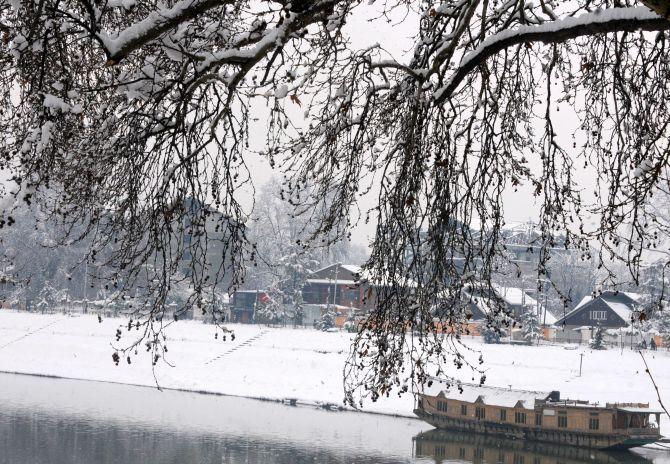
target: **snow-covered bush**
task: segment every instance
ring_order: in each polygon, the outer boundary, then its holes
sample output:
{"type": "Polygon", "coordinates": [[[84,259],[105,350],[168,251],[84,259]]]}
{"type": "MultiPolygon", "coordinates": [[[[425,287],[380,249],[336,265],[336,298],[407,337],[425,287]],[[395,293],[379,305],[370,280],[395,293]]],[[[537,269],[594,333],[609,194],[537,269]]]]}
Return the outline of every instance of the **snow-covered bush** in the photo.
{"type": "Polygon", "coordinates": [[[330,305],[329,305],[326,310],[322,315],[320,319],[317,324],[317,328],[323,331],[325,331],[334,327],[335,327],[335,322],[336,314],[330,305]]]}

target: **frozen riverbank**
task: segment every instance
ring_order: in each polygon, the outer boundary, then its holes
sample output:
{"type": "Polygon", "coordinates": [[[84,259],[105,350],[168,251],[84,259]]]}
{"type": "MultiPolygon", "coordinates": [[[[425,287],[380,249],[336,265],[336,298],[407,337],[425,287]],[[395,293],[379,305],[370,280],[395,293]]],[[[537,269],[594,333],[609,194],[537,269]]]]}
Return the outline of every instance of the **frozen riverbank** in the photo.
{"type": "MultiPolygon", "coordinates": [[[[345,332],[325,333],[309,329],[271,328],[248,325],[234,325],[236,340],[214,338],[214,326],[184,320],[167,329],[170,366],[159,363],[155,373],[161,387],[274,400],[295,399],[301,402],[342,405],[342,371],[352,337],[345,332]]],[[[0,371],[150,386],[156,385],[149,361],[141,352],[129,366],[124,360],[116,367],[111,359],[114,331],[125,322],[120,319],[106,319],[100,324],[95,316],[42,315],[0,311],[0,371]]],[[[541,390],[560,390],[563,397],[586,399],[599,402],[612,401],[650,402],[654,407],[659,404],[639,354],[629,350],[592,351],[582,348],[567,351],[563,346],[542,346],[536,347],[481,344],[478,340],[470,339],[465,341],[473,351],[467,355],[475,362],[482,352],[488,385],[541,390]],[[582,372],[579,377],[580,354],[584,354],[582,372]]],[[[647,352],[646,357],[666,403],[670,403],[670,352],[647,352]]],[[[406,396],[385,398],[376,403],[366,402],[364,411],[412,416],[413,398],[406,396]]],[[[450,372],[465,381],[471,381],[472,374],[467,368],[450,372]]]]}

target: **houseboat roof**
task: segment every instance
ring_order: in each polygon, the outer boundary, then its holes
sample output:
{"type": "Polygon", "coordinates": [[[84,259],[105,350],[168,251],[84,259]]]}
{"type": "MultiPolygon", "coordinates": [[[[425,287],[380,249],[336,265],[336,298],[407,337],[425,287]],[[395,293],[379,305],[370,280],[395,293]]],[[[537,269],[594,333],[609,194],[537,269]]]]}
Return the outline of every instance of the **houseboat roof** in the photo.
{"type": "Polygon", "coordinates": [[[547,400],[552,392],[530,391],[463,383],[459,384],[448,384],[444,382],[434,380],[433,385],[424,391],[424,394],[435,396],[443,396],[448,399],[473,403],[478,402],[487,405],[513,408],[520,403],[525,409],[533,409],[535,405],[535,400],[547,400]]]}
{"type": "Polygon", "coordinates": [[[615,405],[615,409],[626,412],[633,413],[638,413],[657,414],[661,414],[664,412],[658,408],[658,410],[647,407],[631,406],[619,406],[615,405]]]}

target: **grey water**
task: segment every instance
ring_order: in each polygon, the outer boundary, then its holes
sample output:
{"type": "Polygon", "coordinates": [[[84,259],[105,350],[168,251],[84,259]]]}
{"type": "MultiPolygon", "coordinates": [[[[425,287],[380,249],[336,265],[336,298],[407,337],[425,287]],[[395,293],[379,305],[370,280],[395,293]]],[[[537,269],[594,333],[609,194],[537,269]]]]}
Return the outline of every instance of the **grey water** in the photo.
{"type": "Polygon", "coordinates": [[[629,463],[661,463],[670,461],[665,452],[627,453],[610,453],[566,447],[548,446],[433,430],[428,425],[416,420],[350,412],[331,412],[309,407],[292,407],[270,402],[104,383],[4,374],[0,374],[0,464],[133,464],[162,463],[197,464],[224,463],[229,464],[384,463],[440,463],[444,462],[526,464],[629,463]]]}

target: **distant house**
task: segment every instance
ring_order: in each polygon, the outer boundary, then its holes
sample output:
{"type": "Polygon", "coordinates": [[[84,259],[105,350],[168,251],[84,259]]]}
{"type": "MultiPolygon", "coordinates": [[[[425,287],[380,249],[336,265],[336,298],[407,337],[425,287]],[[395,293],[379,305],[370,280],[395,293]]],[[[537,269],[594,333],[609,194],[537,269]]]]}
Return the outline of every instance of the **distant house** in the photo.
{"type": "Polygon", "coordinates": [[[251,323],[255,322],[255,313],[262,306],[266,304],[270,301],[269,295],[265,291],[257,290],[244,290],[233,293],[230,311],[232,322],[247,323],[251,323]]]}
{"type": "Polygon", "coordinates": [[[568,329],[574,329],[582,327],[595,327],[600,326],[604,328],[621,328],[629,326],[633,320],[640,315],[638,309],[642,295],[636,293],[607,290],[596,297],[588,296],[584,297],[576,307],[556,322],[556,326],[562,326],[568,329]]]}
{"type": "Polygon", "coordinates": [[[416,284],[408,278],[400,279],[385,278],[382,283],[378,283],[371,278],[368,272],[356,265],[336,263],[315,271],[308,276],[303,287],[302,294],[307,323],[320,317],[327,307],[336,308],[337,317],[336,324],[340,325],[348,317],[361,315],[367,310],[372,309],[390,281],[395,285],[401,285],[403,289],[412,289],[416,284]]]}
{"type": "Polygon", "coordinates": [[[361,277],[362,271],[360,266],[339,263],[327,266],[314,272],[308,276],[302,291],[304,303],[316,305],[330,304],[360,309],[364,308],[365,292],[368,287],[365,283],[361,282],[361,277]]]}
{"type": "Polygon", "coordinates": [[[502,302],[507,313],[517,321],[521,321],[521,317],[527,310],[532,310],[536,312],[541,324],[549,326],[556,323],[556,318],[549,312],[545,310],[544,305],[540,303],[532,297],[523,289],[515,287],[500,286],[494,284],[491,290],[485,291],[468,289],[464,290],[464,294],[470,303],[471,320],[476,320],[485,319],[487,315],[491,312],[491,307],[494,306],[496,299],[502,302]]]}

